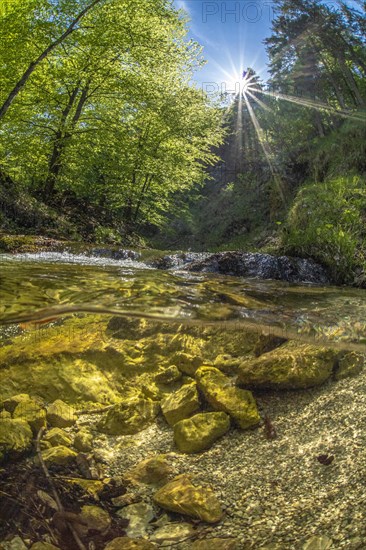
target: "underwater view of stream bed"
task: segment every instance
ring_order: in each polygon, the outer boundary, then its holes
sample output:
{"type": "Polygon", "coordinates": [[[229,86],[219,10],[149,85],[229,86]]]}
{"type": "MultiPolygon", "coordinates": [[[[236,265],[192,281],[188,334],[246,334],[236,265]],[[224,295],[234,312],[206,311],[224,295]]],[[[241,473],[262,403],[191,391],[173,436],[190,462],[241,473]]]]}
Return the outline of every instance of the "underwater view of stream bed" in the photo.
{"type": "Polygon", "coordinates": [[[186,270],[183,264],[160,270],[148,255],[116,259],[79,254],[49,253],[1,255],[0,350],[0,548],[4,550],[78,549],[103,550],[163,548],[209,550],[258,549],[287,550],[366,549],[366,436],[365,427],[366,405],[366,307],[364,290],[311,283],[294,283],[186,270]]]}

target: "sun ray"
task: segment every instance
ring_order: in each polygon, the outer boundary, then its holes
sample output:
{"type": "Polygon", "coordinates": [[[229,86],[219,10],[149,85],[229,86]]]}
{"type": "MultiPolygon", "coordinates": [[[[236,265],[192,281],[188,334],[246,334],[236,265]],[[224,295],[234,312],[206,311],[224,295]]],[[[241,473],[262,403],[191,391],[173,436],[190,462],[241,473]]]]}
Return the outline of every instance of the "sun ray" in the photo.
{"type": "Polygon", "coordinates": [[[257,93],[263,94],[267,96],[275,98],[277,100],[282,100],[302,106],[315,109],[319,111],[325,111],[337,116],[357,120],[364,122],[366,121],[366,113],[355,113],[350,111],[342,110],[338,110],[323,102],[319,101],[312,100],[307,98],[301,98],[277,92],[269,92],[264,90],[258,89],[252,89],[249,91],[254,91],[257,93]]]}

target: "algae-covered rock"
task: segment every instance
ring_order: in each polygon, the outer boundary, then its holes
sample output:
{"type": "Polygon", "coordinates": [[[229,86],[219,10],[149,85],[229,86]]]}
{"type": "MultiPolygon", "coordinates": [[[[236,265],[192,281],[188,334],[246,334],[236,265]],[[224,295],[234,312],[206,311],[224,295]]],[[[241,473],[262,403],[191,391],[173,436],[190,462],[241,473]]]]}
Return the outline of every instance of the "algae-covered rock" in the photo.
{"type": "Polygon", "coordinates": [[[71,445],[72,440],[68,433],[63,430],[64,429],[58,428],[51,428],[43,438],[44,441],[49,442],[52,447],[62,445],[67,447],[71,445]]]}
{"type": "Polygon", "coordinates": [[[182,372],[175,365],[171,365],[161,372],[158,373],[155,377],[155,381],[160,384],[171,384],[179,380],[182,376],[182,372]]]}
{"type": "Polygon", "coordinates": [[[334,375],[335,379],[338,380],[357,375],[361,371],[365,364],[365,355],[351,351],[349,352],[342,352],[338,355],[335,368],[334,375]]]}
{"type": "Polygon", "coordinates": [[[189,539],[194,536],[198,532],[191,523],[181,522],[179,523],[169,523],[155,530],[151,538],[155,542],[161,544],[165,546],[170,543],[175,545],[181,541],[189,539]]]}
{"type": "Polygon", "coordinates": [[[227,432],[230,427],[230,417],[224,412],[210,412],[206,413],[197,414],[190,418],[182,420],[174,425],[174,439],[177,446],[180,451],[188,453],[194,453],[203,451],[211,447],[215,441],[227,432]]]}
{"type": "Polygon", "coordinates": [[[158,547],[147,540],[141,539],[135,539],[128,537],[118,537],[109,542],[105,547],[104,550],[154,550],[158,547]]]}
{"type": "Polygon", "coordinates": [[[45,463],[49,465],[51,464],[66,465],[71,463],[76,460],[77,454],[73,451],[62,445],[58,445],[60,446],[53,447],[49,449],[42,451],[42,457],[45,463]]]}
{"type": "Polygon", "coordinates": [[[157,415],[159,410],[159,406],[158,402],[137,397],[133,397],[121,403],[116,405],[106,413],[98,423],[98,430],[104,433],[112,435],[123,435],[134,434],[144,429],[157,415]]]}
{"type": "Polygon", "coordinates": [[[239,545],[239,541],[235,539],[231,538],[209,538],[205,539],[196,541],[190,546],[190,550],[239,550],[240,546],[239,545]]]}
{"type": "Polygon", "coordinates": [[[271,335],[261,334],[258,339],[254,347],[253,352],[256,357],[258,357],[263,354],[273,350],[277,348],[283,344],[287,341],[287,339],[271,335]]]}
{"type": "Polygon", "coordinates": [[[63,428],[72,426],[76,421],[76,416],[73,407],[65,403],[61,400],[57,398],[47,409],[47,420],[53,427],[63,428]]]}
{"type": "Polygon", "coordinates": [[[260,419],[256,403],[252,394],[250,391],[239,389],[233,385],[231,379],[214,367],[201,367],[196,374],[199,389],[200,389],[210,405],[217,410],[223,411],[230,415],[238,426],[243,429],[249,428],[258,424],[260,419]]]}
{"type": "Polygon", "coordinates": [[[86,429],[82,429],[75,435],[74,442],[73,444],[76,449],[81,452],[89,452],[92,450],[93,446],[93,437],[91,433],[87,430],[86,429]]]}
{"type": "Polygon", "coordinates": [[[85,526],[86,525],[88,531],[96,531],[99,533],[106,534],[110,528],[111,524],[111,517],[107,511],[98,506],[90,505],[84,505],[81,510],[80,518],[85,526]]]}
{"type": "Polygon", "coordinates": [[[196,382],[183,385],[180,389],[166,396],[161,403],[161,407],[163,414],[169,425],[173,426],[177,422],[188,417],[199,409],[200,405],[196,382]]]}
{"type": "Polygon", "coordinates": [[[237,372],[238,367],[242,361],[242,358],[234,357],[229,354],[221,354],[216,357],[214,361],[213,366],[225,373],[235,375],[237,372]]]}
{"type": "Polygon", "coordinates": [[[33,435],[30,426],[25,420],[19,418],[15,419],[4,418],[0,420],[0,462],[5,459],[11,459],[20,457],[25,452],[31,448],[33,435]]]}
{"type": "Polygon", "coordinates": [[[178,352],[173,355],[172,359],[172,363],[178,367],[181,372],[190,376],[194,375],[196,371],[204,362],[203,358],[200,356],[187,353],[183,352],[178,352]]]}
{"type": "Polygon", "coordinates": [[[105,485],[102,481],[98,480],[91,479],[75,478],[65,479],[65,482],[72,486],[72,485],[76,485],[80,487],[87,494],[97,498],[102,491],[105,487],[105,485]]]}
{"type": "Polygon", "coordinates": [[[128,521],[128,525],[125,530],[128,536],[138,538],[146,536],[150,521],[152,521],[155,515],[153,507],[149,504],[145,502],[139,502],[126,506],[117,512],[118,516],[128,521]]]}
{"type": "Polygon", "coordinates": [[[333,542],[329,537],[322,535],[319,536],[317,535],[312,537],[307,541],[306,541],[302,548],[302,550],[326,550],[330,549],[333,545],[333,542]]]}
{"type": "Polygon", "coordinates": [[[52,544],[45,542],[35,542],[30,548],[30,550],[59,550],[59,547],[55,546],[52,544]]]}
{"type": "Polygon", "coordinates": [[[24,542],[19,536],[16,536],[6,541],[2,541],[0,544],[0,550],[27,550],[27,547],[24,542]]]}
{"type": "Polygon", "coordinates": [[[242,363],[239,368],[239,383],[249,387],[275,389],[297,389],[306,388],[319,385],[329,378],[331,374],[335,360],[336,352],[325,348],[316,347],[312,345],[299,343],[294,341],[289,341],[278,348],[262,355],[256,359],[250,359],[242,363]]]}
{"type": "Polygon", "coordinates": [[[167,460],[164,455],[156,455],[156,456],[146,459],[139,463],[137,465],[127,472],[126,477],[131,480],[147,484],[160,485],[167,482],[168,477],[174,470],[167,460]]]}
{"type": "Polygon", "coordinates": [[[166,510],[178,513],[210,523],[217,523],[222,517],[222,510],[219,502],[212,490],[202,486],[194,485],[187,475],[180,475],[157,491],[153,498],[154,502],[166,510]]]}
{"type": "Polygon", "coordinates": [[[11,413],[13,413],[15,409],[19,404],[24,403],[31,400],[31,398],[28,394],[24,393],[20,394],[18,394],[7,399],[3,402],[3,405],[4,409],[11,413]]]}
{"type": "Polygon", "coordinates": [[[13,418],[19,418],[24,420],[28,422],[32,429],[33,433],[37,433],[40,429],[46,425],[46,410],[35,401],[31,399],[25,401],[19,402],[14,410],[13,414],[13,418]]]}

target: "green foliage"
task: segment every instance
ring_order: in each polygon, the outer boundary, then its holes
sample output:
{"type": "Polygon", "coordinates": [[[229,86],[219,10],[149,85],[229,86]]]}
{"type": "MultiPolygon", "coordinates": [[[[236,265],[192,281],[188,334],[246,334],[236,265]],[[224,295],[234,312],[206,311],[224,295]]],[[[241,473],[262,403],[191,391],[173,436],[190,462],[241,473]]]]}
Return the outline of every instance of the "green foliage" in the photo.
{"type": "Polygon", "coordinates": [[[302,187],[296,197],[283,229],[283,248],[286,253],[315,258],[327,267],[336,282],[345,282],[350,283],[359,282],[366,267],[366,179],[359,177],[341,177],[321,183],[315,183],[302,187]]]}

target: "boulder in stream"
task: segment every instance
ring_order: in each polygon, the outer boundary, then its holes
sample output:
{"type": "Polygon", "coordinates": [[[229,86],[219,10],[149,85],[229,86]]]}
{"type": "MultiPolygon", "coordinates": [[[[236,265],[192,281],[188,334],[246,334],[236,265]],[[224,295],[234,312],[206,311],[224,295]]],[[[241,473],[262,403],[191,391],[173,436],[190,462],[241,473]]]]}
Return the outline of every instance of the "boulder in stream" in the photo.
{"type": "Polygon", "coordinates": [[[190,416],[199,409],[200,405],[196,383],[192,382],[184,385],[178,390],[166,396],[161,403],[161,408],[164,416],[169,425],[173,426],[175,424],[179,421],[190,416]]]}
{"type": "Polygon", "coordinates": [[[243,277],[253,277],[263,279],[272,279],[290,282],[308,282],[326,284],[329,280],[324,268],[312,260],[299,258],[293,258],[285,256],[273,256],[268,254],[256,253],[234,252],[223,252],[210,255],[203,259],[194,261],[190,263],[185,267],[188,271],[220,273],[226,275],[231,275],[243,277]]]}
{"type": "Polygon", "coordinates": [[[186,453],[194,453],[203,451],[211,447],[215,441],[225,434],[230,429],[230,417],[224,412],[210,412],[197,414],[190,418],[178,422],[174,427],[174,436],[175,442],[179,450],[186,453]]]}
{"type": "Polygon", "coordinates": [[[239,376],[238,383],[244,386],[263,389],[298,389],[307,388],[319,385],[326,381],[331,375],[336,358],[336,352],[330,349],[318,347],[293,341],[289,341],[278,348],[264,354],[257,358],[244,360],[241,364],[238,369],[239,376]]]}
{"type": "Polygon", "coordinates": [[[111,435],[131,435],[137,433],[147,427],[157,415],[159,410],[159,402],[136,397],[132,397],[119,404],[113,406],[101,419],[98,424],[98,429],[102,432],[111,435]]]}
{"type": "Polygon", "coordinates": [[[237,388],[233,383],[232,379],[226,376],[219,370],[214,367],[204,366],[197,370],[196,375],[198,386],[201,391],[208,402],[215,410],[223,411],[230,415],[237,426],[243,429],[247,429],[256,425],[260,422],[260,418],[255,400],[251,392],[237,388]]]}

